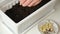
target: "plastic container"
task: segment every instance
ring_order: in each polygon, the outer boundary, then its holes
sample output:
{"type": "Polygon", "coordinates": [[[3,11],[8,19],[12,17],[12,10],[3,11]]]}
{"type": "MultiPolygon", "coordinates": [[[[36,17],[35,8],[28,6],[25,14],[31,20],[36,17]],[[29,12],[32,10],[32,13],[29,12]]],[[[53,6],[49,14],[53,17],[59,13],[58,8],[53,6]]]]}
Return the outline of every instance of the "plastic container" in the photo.
{"type": "Polygon", "coordinates": [[[44,20],[38,24],[38,29],[41,33],[42,34],[46,34],[40,30],[41,26],[45,25],[50,24],[50,26],[54,29],[52,31],[47,33],[48,34],[48,33],[51,34],[58,34],[59,28],[57,23],[53,20],[47,19],[48,20],[44,20]]]}

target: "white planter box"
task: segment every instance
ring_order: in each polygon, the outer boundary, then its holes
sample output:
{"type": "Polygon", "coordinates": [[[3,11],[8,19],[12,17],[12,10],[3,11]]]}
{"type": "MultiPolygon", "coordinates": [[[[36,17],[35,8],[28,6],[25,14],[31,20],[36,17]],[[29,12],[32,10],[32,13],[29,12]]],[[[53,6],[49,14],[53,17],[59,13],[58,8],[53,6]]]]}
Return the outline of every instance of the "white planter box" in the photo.
{"type": "Polygon", "coordinates": [[[20,34],[25,30],[32,25],[37,21],[45,16],[53,10],[55,5],[56,0],[52,0],[37,10],[27,17],[18,23],[17,24],[6,15],[3,11],[5,10],[5,8],[0,10],[4,10],[2,11],[0,11],[0,18],[2,22],[3,20],[3,23],[11,32],[16,34],[20,34]]]}

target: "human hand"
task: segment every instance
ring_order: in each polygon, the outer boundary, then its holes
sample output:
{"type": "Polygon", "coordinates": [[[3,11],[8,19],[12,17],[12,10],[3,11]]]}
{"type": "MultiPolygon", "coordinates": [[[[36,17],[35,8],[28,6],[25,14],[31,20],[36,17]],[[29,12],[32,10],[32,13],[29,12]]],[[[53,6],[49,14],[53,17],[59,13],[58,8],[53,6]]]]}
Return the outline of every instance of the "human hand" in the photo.
{"type": "Polygon", "coordinates": [[[41,0],[18,0],[20,1],[20,5],[24,6],[23,7],[27,6],[30,7],[35,6],[41,2],[41,0]]]}

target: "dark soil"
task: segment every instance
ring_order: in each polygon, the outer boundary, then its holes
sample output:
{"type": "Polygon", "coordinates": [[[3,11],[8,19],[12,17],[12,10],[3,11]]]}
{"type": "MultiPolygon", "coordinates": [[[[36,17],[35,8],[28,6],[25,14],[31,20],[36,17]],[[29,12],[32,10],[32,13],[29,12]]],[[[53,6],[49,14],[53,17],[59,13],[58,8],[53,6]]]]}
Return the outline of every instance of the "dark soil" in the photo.
{"type": "Polygon", "coordinates": [[[5,14],[11,18],[15,23],[17,23],[32,13],[45,4],[51,0],[44,0],[36,6],[32,7],[24,7],[20,5],[19,4],[19,3],[15,5],[10,9],[5,12],[5,14]]]}

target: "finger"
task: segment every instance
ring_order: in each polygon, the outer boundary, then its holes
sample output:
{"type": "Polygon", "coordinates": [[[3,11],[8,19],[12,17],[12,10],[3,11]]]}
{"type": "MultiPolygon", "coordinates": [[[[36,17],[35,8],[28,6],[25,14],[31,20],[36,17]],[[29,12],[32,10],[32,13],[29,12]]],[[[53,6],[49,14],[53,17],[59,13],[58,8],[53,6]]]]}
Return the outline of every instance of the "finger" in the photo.
{"type": "Polygon", "coordinates": [[[18,0],[20,1],[20,5],[21,5],[27,0],[18,0]]]}
{"type": "Polygon", "coordinates": [[[25,6],[29,5],[32,1],[33,0],[28,0],[22,5],[25,6]]]}
{"type": "Polygon", "coordinates": [[[39,1],[35,0],[34,0],[27,6],[29,7],[34,6],[32,5],[39,1]]]}
{"type": "Polygon", "coordinates": [[[38,5],[41,1],[41,0],[37,2],[32,6],[34,6],[38,5]]]}

